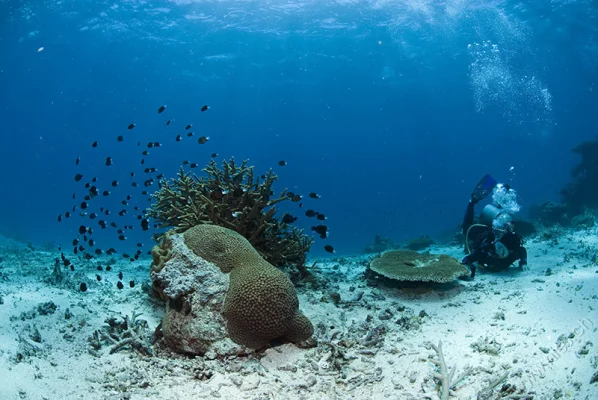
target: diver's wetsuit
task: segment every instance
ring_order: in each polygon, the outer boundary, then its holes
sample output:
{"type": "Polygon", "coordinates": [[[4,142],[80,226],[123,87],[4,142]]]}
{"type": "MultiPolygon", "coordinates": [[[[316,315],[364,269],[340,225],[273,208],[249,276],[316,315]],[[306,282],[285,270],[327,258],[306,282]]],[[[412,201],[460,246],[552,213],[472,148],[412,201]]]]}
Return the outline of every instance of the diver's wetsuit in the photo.
{"type": "MultiPolygon", "coordinates": [[[[470,238],[474,244],[472,252],[463,259],[462,263],[471,267],[474,262],[485,265],[491,268],[501,269],[505,269],[512,265],[515,261],[519,260],[519,267],[527,264],[527,250],[522,246],[523,241],[520,235],[514,232],[506,232],[499,241],[509,250],[508,256],[504,258],[499,258],[496,256],[494,242],[496,238],[494,233],[492,227],[483,227],[475,232],[475,237],[470,238]]],[[[467,207],[462,226],[464,235],[467,235],[469,228],[473,225],[474,219],[474,202],[470,201],[467,207]]],[[[475,269],[472,268],[471,277],[475,277],[475,269]]]]}

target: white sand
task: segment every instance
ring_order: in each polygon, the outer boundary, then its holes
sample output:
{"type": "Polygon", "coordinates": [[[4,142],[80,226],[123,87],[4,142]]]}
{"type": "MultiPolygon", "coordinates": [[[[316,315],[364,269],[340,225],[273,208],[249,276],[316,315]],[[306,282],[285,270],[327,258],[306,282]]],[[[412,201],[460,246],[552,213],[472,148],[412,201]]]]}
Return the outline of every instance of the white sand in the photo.
{"type": "MultiPolygon", "coordinates": [[[[141,283],[148,280],[149,259],[134,265],[123,263],[124,281],[136,280],[135,288],[116,289],[118,266],[110,273],[102,272],[103,282],[95,282],[96,268],[77,261],[75,275],[63,289],[41,281],[52,273],[56,253],[27,250],[24,245],[6,240],[0,241],[0,362],[0,399],[196,399],[201,398],[262,399],[439,399],[435,374],[439,369],[430,361],[438,358],[429,344],[442,342],[447,367],[457,366],[455,377],[471,367],[465,378],[456,385],[453,399],[505,398],[563,399],[598,399],[598,383],[589,384],[598,367],[598,266],[595,259],[598,247],[597,229],[560,236],[557,242],[532,240],[528,243],[529,267],[525,272],[515,268],[500,274],[479,273],[475,281],[404,289],[368,286],[361,275],[370,256],[346,258],[346,262],[323,261],[316,266],[331,280],[327,290],[299,289],[301,309],[314,322],[318,347],[303,350],[289,343],[249,357],[211,360],[173,355],[154,346],[154,357],[143,357],[127,347],[112,355],[102,348],[100,357],[91,356],[87,339],[112,315],[130,315],[133,311],[142,312],[151,334],[160,321],[162,305],[143,292],[141,283]],[[26,313],[51,300],[57,307],[55,313],[27,318],[26,313]],[[19,336],[35,350],[18,361],[19,336]],[[487,398],[481,392],[490,382],[507,373],[505,378],[487,398]],[[77,291],[82,274],[94,281],[85,294],[77,291]],[[328,294],[338,291],[342,301],[336,306],[328,294]],[[39,332],[41,343],[31,340],[34,325],[39,332]],[[498,393],[503,385],[515,386],[510,396],[504,386],[502,398],[498,393]],[[73,317],[64,319],[67,307],[73,317]],[[377,326],[380,334],[371,336],[377,326]],[[552,275],[546,275],[547,268],[552,268],[552,275]]],[[[435,247],[431,250],[462,257],[460,249],[435,247]]]]}

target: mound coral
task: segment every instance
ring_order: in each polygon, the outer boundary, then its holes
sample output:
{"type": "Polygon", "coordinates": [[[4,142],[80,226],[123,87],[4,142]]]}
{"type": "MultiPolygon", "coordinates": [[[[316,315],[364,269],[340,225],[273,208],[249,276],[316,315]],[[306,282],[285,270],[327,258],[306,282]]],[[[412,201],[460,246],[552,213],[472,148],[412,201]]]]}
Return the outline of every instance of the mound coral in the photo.
{"type": "Polygon", "coordinates": [[[385,253],[380,257],[375,259],[370,262],[369,269],[385,277],[401,281],[414,281],[444,283],[452,281],[457,278],[468,273],[467,268],[454,258],[447,255],[422,254],[411,250],[393,250],[385,253]]]}
{"type": "Polygon", "coordinates": [[[232,157],[230,161],[224,161],[220,170],[213,159],[203,170],[208,176],[200,177],[180,170],[175,178],[168,181],[162,179],[160,190],[153,195],[155,202],[148,211],[148,216],[154,219],[163,228],[173,228],[175,232],[181,233],[199,224],[210,224],[222,226],[232,230],[246,238],[262,257],[272,264],[278,266],[288,264],[301,268],[313,241],[300,230],[282,221],[275,216],[277,209],[275,205],[291,198],[284,189],[277,197],[273,197],[272,185],[278,178],[271,170],[266,174],[256,178],[252,166],[248,166],[246,159],[239,166],[232,157]]]}
{"type": "Polygon", "coordinates": [[[313,325],[298,309],[299,304],[295,290],[289,278],[282,272],[264,260],[245,238],[237,232],[219,226],[202,224],[187,230],[184,235],[186,245],[198,256],[213,263],[226,273],[230,272],[230,281],[223,308],[222,314],[226,320],[229,337],[235,342],[251,348],[260,348],[267,345],[272,339],[283,338],[296,342],[308,339],[313,333],[313,325]]]}

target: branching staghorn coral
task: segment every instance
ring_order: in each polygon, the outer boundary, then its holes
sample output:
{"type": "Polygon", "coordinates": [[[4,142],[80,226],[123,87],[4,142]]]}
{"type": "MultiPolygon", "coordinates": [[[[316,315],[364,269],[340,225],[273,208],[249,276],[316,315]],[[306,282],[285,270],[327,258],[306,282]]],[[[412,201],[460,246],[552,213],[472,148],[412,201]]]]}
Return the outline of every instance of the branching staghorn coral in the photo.
{"type": "Polygon", "coordinates": [[[301,268],[305,261],[305,255],[309,250],[313,241],[300,230],[278,219],[275,215],[277,211],[276,204],[290,199],[285,189],[275,198],[272,186],[278,178],[271,169],[267,174],[256,177],[252,166],[248,166],[245,159],[239,166],[232,157],[230,161],[224,160],[221,170],[213,159],[203,170],[207,175],[202,177],[179,170],[177,177],[170,180],[162,180],[160,190],[153,195],[155,202],[148,211],[148,215],[158,222],[161,228],[172,228],[177,232],[183,232],[198,224],[212,224],[226,227],[239,233],[246,238],[267,261],[274,265],[290,264],[301,268]]]}

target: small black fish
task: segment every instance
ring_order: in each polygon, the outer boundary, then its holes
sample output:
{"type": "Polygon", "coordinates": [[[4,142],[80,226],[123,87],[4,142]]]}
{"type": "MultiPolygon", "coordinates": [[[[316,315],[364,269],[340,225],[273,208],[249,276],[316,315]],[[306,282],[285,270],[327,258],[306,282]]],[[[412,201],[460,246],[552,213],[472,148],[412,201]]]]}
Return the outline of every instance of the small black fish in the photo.
{"type": "Polygon", "coordinates": [[[122,241],[126,240],[126,237],[125,236],[121,234],[121,235],[118,236],[118,239],[122,241]]]}
{"type": "Polygon", "coordinates": [[[333,247],[334,246],[329,245],[325,245],[327,246],[324,246],[325,251],[329,252],[330,253],[335,253],[335,251],[333,247]]]}
{"type": "Polygon", "coordinates": [[[132,279],[129,283],[130,288],[134,288],[135,284],[135,283],[132,279]]]}
{"type": "Polygon", "coordinates": [[[163,113],[161,112],[165,111],[166,107],[167,106],[163,105],[159,107],[158,112],[159,113],[163,113]]]}
{"type": "Polygon", "coordinates": [[[147,150],[144,150],[142,153],[142,155],[146,156],[150,154],[149,153],[147,150]]]}
{"type": "Polygon", "coordinates": [[[88,206],[86,202],[81,202],[80,204],[80,208],[82,209],[86,209],[88,206]]]}
{"type": "Polygon", "coordinates": [[[99,193],[96,187],[97,186],[91,186],[89,189],[89,193],[92,198],[98,195],[99,193]]]}
{"type": "Polygon", "coordinates": [[[74,179],[77,183],[78,182],[83,178],[83,175],[79,173],[75,175],[74,179]]]}
{"type": "Polygon", "coordinates": [[[211,156],[211,158],[214,158],[218,156],[218,153],[212,153],[211,156]]]}
{"type": "Polygon", "coordinates": [[[314,192],[310,192],[312,193],[309,193],[309,197],[315,199],[319,199],[321,196],[314,192]]]}
{"type": "Polygon", "coordinates": [[[132,186],[135,187],[139,186],[138,185],[138,183],[134,182],[132,182],[132,186]]]}
{"type": "MultiPolygon", "coordinates": [[[[111,271],[111,266],[109,265],[107,266],[106,266],[105,270],[107,271],[111,271]]],[[[113,251],[109,253],[107,252],[108,255],[111,255],[117,252],[114,250],[114,249],[110,249],[108,250],[113,250],[115,251],[113,251]]]]}
{"type": "Polygon", "coordinates": [[[200,144],[204,144],[208,142],[209,138],[210,137],[202,136],[198,139],[198,143],[200,144]]]}
{"type": "Polygon", "coordinates": [[[177,135],[175,140],[178,142],[181,141],[182,138],[180,134],[178,135],[177,135]]]}
{"type": "Polygon", "coordinates": [[[201,108],[201,112],[204,112],[210,108],[206,105],[205,105],[201,108]]]}
{"type": "Polygon", "coordinates": [[[192,137],[193,136],[193,132],[189,132],[185,135],[188,137],[192,137]]]}
{"type": "Polygon", "coordinates": [[[120,281],[118,281],[117,284],[117,288],[120,290],[122,290],[124,287],[123,283],[120,281]]]}
{"type": "Polygon", "coordinates": [[[316,216],[319,214],[313,210],[310,209],[305,212],[305,214],[306,216],[311,218],[316,216]]]}
{"type": "Polygon", "coordinates": [[[90,213],[89,218],[92,220],[96,218],[97,216],[97,214],[95,213],[90,213]]]}
{"type": "Polygon", "coordinates": [[[145,231],[149,229],[149,221],[146,219],[142,219],[141,222],[141,226],[143,231],[145,231]]]}
{"type": "Polygon", "coordinates": [[[102,193],[103,196],[105,197],[110,195],[110,192],[108,190],[104,190],[102,193]]]}
{"type": "Polygon", "coordinates": [[[291,198],[292,202],[298,202],[304,197],[300,195],[299,195],[295,195],[291,198]]]}
{"type": "Polygon", "coordinates": [[[128,125],[128,129],[130,130],[134,128],[136,125],[133,123],[132,123],[128,125]]]}
{"type": "Polygon", "coordinates": [[[155,147],[160,147],[161,145],[162,144],[158,142],[154,142],[153,145],[155,147]]]}
{"type": "Polygon", "coordinates": [[[285,223],[290,224],[296,221],[297,219],[297,217],[295,217],[290,214],[286,213],[282,218],[282,222],[285,223]]]}
{"type": "Polygon", "coordinates": [[[62,216],[60,213],[58,217],[58,222],[61,222],[62,220],[62,216]]]}
{"type": "Polygon", "coordinates": [[[95,148],[98,146],[98,142],[96,141],[92,143],[92,147],[95,148]]]}
{"type": "Polygon", "coordinates": [[[120,135],[117,137],[117,141],[119,142],[122,142],[124,139],[122,135],[120,135]]]}
{"type": "Polygon", "coordinates": [[[76,162],[76,165],[79,165],[80,159],[80,157],[77,157],[76,160],[75,164],[76,162]]]}
{"type": "Polygon", "coordinates": [[[94,239],[89,239],[88,241],[88,245],[91,247],[93,247],[95,243],[93,240],[94,239]]]}
{"type": "Polygon", "coordinates": [[[99,271],[103,271],[103,267],[100,265],[98,265],[96,269],[99,271]]]}
{"type": "Polygon", "coordinates": [[[72,199],[75,199],[76,197],[76,193],[73,193],[72,195],[72,199]]]}
{"type": "Polygon", "coordinates": [[[192,163],[188,166],[190,166],[190,168],[194,168],[198,167],[198,164],[196,163],[192,163]]]}
{"type": "Polygon", "coordinates": [[[323,221],[327,219],[327,218],[324,214],[318,213],[317,218],[319,220],[323,221]]]}
{"type": "Polygon", "coordinates": [[[98,248],[96,248],[94,252],[95,252],[96,256],[97,254],[98,256],[102,254],[102,250],[98,248]]]}
{"type": "Polygon", "coordinates": [[[188,165],[189,163],[189,161],[185,160],[182,162],[182,165],[188,165]]]}
{"type": "Polygon", "coordinates": [[[145,162],[145,161],[143,158],[140,163],[142,166],[145,162]]]}
{"type": "Polygon", "coordinates": [[[77,239],[73,239],[72,244],[73,246],[77,246],[79,244],[79,240],[77,239]]]}
{"type": "Polygon", "coordinates": [[[135,175],[134,171],[133,173],[132,171],[130,174],[131,177],[134,177],[135,175]]]}
{"type": "Polygon", "coordinates": [[[85,188],[88,189],[91,187],[91,183],[88,182],[85,184],[85,188]]]}
{"type": "Polygon", "coordinates": [[[112,161],[111,157],[107,157],[105,163],[106,166],[110,166],[112,165],[112,161]]]}
{"type": "Polygon", "coordinates": [[[186,125],[185,129],[188,130],[192,127],[192,124],[187,124],[189,125],[186,125]]]}
{"type": "Polygon", "coordinates": [[[323,225],[318,225],[313,227],[312,226],[311,230],[314,231],[320,235],[326,237],[327,235],[327,230],[328,230],[327,226],[323,225]]]}
{"type": "Polygon", "coordinates": [[[86,292],[87,290],[87,286],[85,282],[82,282],[80,285],[80,291],[82,292],[86,292]]]}
{"type": "Polygon", "coordinates": [[[279,166],[286,166],[287,164],[288,163],[284,160],[280,160],[278,163],[279,166]]]}
{"type": "Polygon", "coordinates": [[[93,177],[92,180],[93,184],[94,183],[97,181],[97,177],[93,177]]]}
{"type": "Polygon", "coordinates": [[[111,184],[112,187],[114,187],[118,186],[118,182],[117,180],[113,180],[111,184]]]}
{"type": "Polygon", "coordinates": [[[148,148],[152,148],[154,145],[154,143],[152,142],[148,142],[147,145],[148,148]]]}
{"type": "Polygon", "coordinates": [[[122,280],[123,278],[123,274],[121,270],[118,275],[119,280],[122,280]]]}
{"type": "Polygon", "coordinates": [[[71,215],[70,212],[65,212],[65,218],[70,218],[71,215]]]}
{"type": "Polygon", "coordinates": [[[96,279],[97,281],[101,281],[102,279],[100,275],[98,274],[96,274],[96,279]]]}
{"type": "Polygon", "coordinates": [[[166,123],[166,125],[170,125],[171,121],[172,120],[168,120],[166,123]]]}

